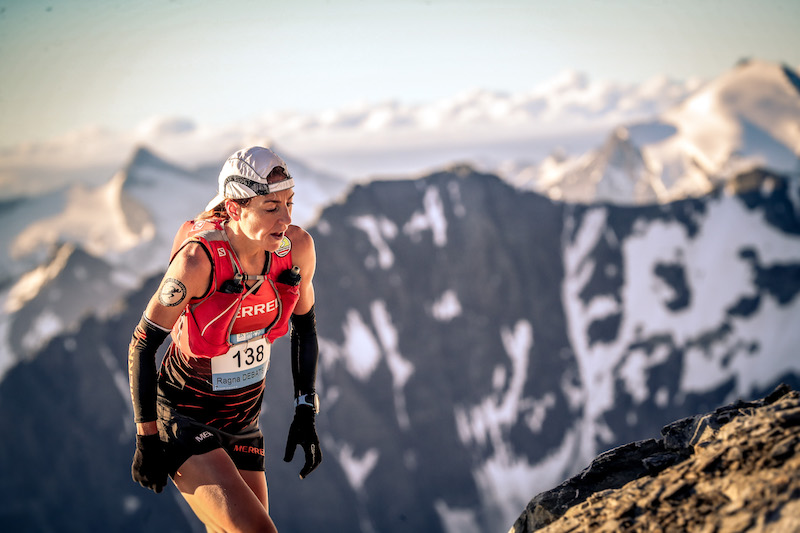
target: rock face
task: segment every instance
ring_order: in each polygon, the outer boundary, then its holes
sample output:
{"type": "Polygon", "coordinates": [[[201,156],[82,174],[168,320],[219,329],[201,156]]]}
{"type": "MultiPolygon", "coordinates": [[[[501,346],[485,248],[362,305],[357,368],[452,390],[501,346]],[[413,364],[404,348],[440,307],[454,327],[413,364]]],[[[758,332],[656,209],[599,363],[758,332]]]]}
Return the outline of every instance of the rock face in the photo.
{"type": "Polygon", "coordinates": [[[529,533],[535,531],[551,533],[582,532],[670,531],[735,532],[753,531],[800,532],[800,394],[783,384],[763,400],[752,402],[737,402],[709,413],[679,420],[662,428],[662,438],[636,442],[613,449],[598,456],[584,471],[551,490],[540,494],[532,499],[509,533],[529,533]]]}
{"type": "MultiPolygon", "coordinates": [[[[279,531],[473,533],[507,531],[532,497],[575,475],[603,450],[657,436],[663,424],[742,399],[762,398],[782,382],[800,390],[800,329],[800,183],[767,173],[742,180],[742,190],[662,205],[630,207],[557,203],[464,166],[414,180],[376,181],[355,187],[342,203],[327,206],[310,232],[316,243],[318,266],[314,279],[320,350],[317,388],[323,405],[317,424],[325,461],[308,479],[298,479],[299,464],[281,461],[294,406],[288,340],[275,342],[262,411],[271,512],[279,531]]],[[[127,380],[127,348],[132,331],[162,275],[154,276],[102,316],[74,317],[85,302],[98,304],[120,289],[120,271],[91,262],[76,251],[22,300],[10,333],[22,339],[23,324],[48,332],[48,312],[60,311],[75,320],[73,328],[43,344],[41,350],[12,364],[0,383],[0,427],[13,428],[0,445],[0,522],[5,531],[203,532],[204,528],[186,510],[173,486],[157,496],[130,480],[134,433],[127,380]]],[[[660,469],[684,459],[677,446],[647,442],[629,449],[650,458],[643,468],[660,469]]],[[[600,480],[618,488],[636,477],[617,467],[613,477],[587,474],[594,493],[600,480]]],[[[131,266],[153,259],[166,265],[168,254],[141,254],[131,266]]]]}

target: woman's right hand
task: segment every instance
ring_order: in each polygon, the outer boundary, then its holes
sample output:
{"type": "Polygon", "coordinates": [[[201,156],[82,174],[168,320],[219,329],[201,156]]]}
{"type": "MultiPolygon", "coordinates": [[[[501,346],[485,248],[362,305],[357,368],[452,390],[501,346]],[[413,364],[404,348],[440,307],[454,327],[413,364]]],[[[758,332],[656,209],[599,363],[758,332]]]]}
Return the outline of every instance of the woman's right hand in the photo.
{"type": "Polygon", "coordinates": [[[136,448],[131,468],[132,478],[142,486],[159,494],[166,484],[168,474],[166,456],[163,444],[157,432],[155,434],[136,435],[136,448]]]}

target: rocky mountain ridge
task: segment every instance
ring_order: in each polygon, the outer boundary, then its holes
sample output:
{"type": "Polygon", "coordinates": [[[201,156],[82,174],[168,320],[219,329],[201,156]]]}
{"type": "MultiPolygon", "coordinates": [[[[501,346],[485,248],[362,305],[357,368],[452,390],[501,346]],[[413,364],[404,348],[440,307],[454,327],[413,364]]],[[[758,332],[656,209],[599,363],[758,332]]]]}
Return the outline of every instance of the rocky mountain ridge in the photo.
{"type": "MultiPolygon", "coordinates": [[[[309,230],[316,243],[318,266],[314,281],[320,349],[318,388],[324,409],[317,422],[326,462],[306,480],[297,479],[297,466],[280,461],[292,412],[291,376],[286,339],[275,342],[262,413],[273,519],[284,531],[476,533],[507,530],[533,495],[559,484],[604,449],[651,436],[666,422],[724,404],[732,397],[758,397],[782,382],[798,384],[797,319],[800,314],[800,221],[796,183],[780,176],[763,176],[773,185],[653,206],[582,205],[563,203],[509,186],[499,178],[460,165],[416,180],[377,181],[354,187],[343,201],[327,207],[309,230]]],[[[173,489],[156,496],[130,481],[133,429],[126,379],[126,349],[132,331],[160,278],[155,274],[106,315],[86,317],[10,368],[0,384],[0,424],[18,431],[0,447],[0,518],[14,530],[189,531],[199,526],[185,512],[173,489]],[[59,436],[58,455],[41,435],[42,426],[59,436]]],[[[79,289],[77,274],[89,259],[72,253],[59,278],[79,289]]],[[[100,270],[88,270],[99,292],[117,285],[100,270]]],[[[50,309],[43,292],[30,309],[50,309]]],[[[66,290],[55,282],[50,295],[66,290]]]]}
{"type": "Polygon", "coordinates": [[[601,454],[582,472],[553,489],[535,496],[508,533],[547,533],[672,531],[741,533],[754,531],[791,532],[800,530],[800,393],[782,384],[765,398],[755,401],[738,401],[705,414],[689,417],[663,426],[661,438],[630,443],[601,454]]]}

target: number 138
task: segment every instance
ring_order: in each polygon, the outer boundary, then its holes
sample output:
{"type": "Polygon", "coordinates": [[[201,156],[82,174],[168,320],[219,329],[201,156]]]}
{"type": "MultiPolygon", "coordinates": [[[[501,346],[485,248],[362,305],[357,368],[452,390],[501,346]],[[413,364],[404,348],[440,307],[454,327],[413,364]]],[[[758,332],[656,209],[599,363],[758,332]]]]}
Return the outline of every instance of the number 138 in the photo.
{"type": "Polygon", "coordinates": [[[256,362],[261,363],[264,359],[264,345],[260,343],[255,350],[251,347],[249,347],[242,351],[242,350],[237,351],[233,356],[237,362],[237,367],[241,368],[243,364],[242,359],[244,356],[244,366],[250,366],[256,362]]]}

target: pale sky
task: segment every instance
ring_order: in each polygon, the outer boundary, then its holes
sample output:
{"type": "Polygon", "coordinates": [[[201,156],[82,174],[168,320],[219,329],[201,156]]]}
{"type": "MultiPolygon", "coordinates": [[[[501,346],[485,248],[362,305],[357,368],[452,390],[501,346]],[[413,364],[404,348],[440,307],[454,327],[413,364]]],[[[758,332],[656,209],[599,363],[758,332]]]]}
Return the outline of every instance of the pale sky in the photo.
{"type": "Polygon", "coordinates": [[[562,0],[558,1],[460,0],[224,0],[0,0],[0,148],[62,136],[74,130],[98,126],[119,130],[130,129],[155,116],[178,116],[211,125],[231,124],[270,111],[318,112],[358,103],[392,101],[416,103],[433,101],[473,89],[524,92],[570,68],[587,74],[590,78],[637,83],[661,74],[677,79],[712,78],[731,68],[743,56],[800,66],[800,3],[796,0],[562,0]]]}

